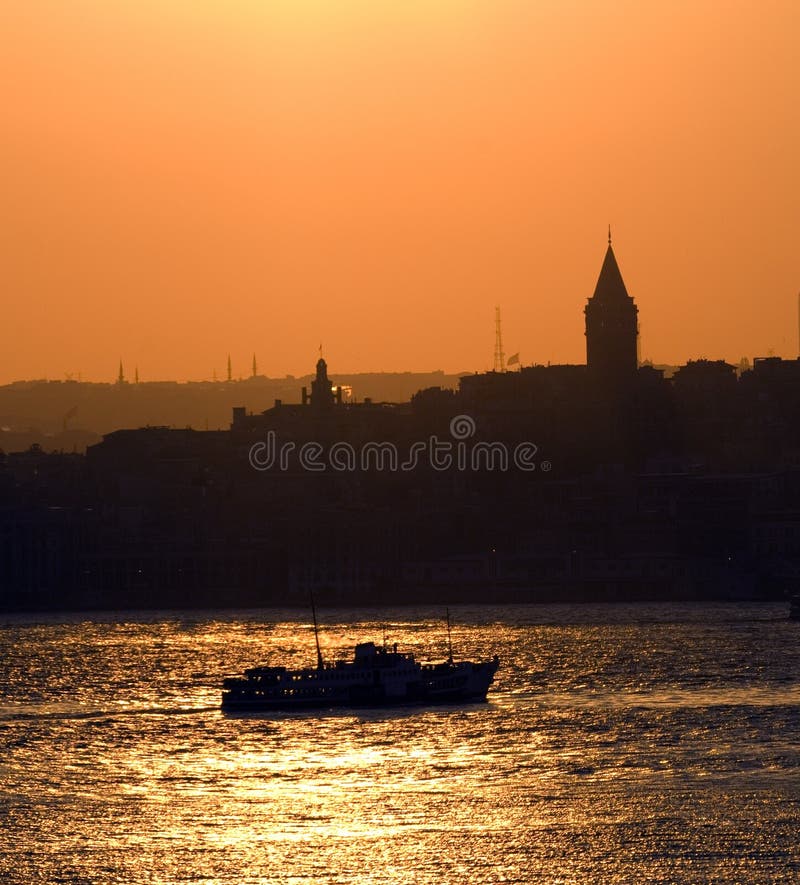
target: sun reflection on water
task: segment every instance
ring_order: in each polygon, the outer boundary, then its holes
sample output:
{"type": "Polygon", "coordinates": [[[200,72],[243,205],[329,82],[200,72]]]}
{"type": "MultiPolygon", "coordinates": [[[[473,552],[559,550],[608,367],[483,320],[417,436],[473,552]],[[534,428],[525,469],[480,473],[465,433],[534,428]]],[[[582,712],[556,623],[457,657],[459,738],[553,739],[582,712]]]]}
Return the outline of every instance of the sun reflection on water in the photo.
{"type": "MultiPolygon", "coordinates": [[[[784,624],[744,630],[708,612],[664,625],[662,615],[584,623],[576,615],[524,608],[463,611],[453,637],[459,657],[483,656],[498,648],[503,662],[488,703],[447,709],[227,716],[218,709],[221,679],[257,662],[314,663],[311,624],[255,613],[229,618],[133,619],[124,625],[88,620],[79,624],[12,626],[2,636],[4,704],[0,710],[0,810],[9,847],[0,852],[0,876],[23,885],[44,881],[103,882],[311,883],[380,881],[445,885],[507,881],[564,882],[774,882],[800,869],[795,842],[800,761],[800,650],[784,624]]],[[[389,639],[422,658],[443,656],[446,647],[439,618],[389,617],[389,639]]],[[[323,627],[326,658],[349,657],[355,640],[382,638],[385,619],[348,613],[323,627]]]]}

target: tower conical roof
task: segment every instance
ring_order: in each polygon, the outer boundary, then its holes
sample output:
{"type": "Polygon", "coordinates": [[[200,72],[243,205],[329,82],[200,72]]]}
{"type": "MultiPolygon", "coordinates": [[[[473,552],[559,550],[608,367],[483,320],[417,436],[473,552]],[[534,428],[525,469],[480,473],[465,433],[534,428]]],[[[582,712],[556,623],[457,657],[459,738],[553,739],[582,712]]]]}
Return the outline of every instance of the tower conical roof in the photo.
{"type": "Polygon", "coordinates": [[[623,279],[610,242],[608,247],[594,292],[593,299],[605,303],[618,302],[629,298],[623,279]]]}

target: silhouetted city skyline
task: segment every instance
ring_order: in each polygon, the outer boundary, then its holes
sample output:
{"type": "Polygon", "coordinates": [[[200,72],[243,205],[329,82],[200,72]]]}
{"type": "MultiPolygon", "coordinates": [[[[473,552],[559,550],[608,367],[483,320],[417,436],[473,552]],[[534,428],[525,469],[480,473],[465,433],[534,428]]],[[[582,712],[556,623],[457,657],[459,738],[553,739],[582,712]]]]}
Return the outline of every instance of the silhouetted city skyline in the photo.
{"type": "MultiPolygon", "coordinates": [[[[292,383],[269,407],[250,409],[229,397],[267,391],[260,381],[212,384],[230,407],[224,429],[154,426],[114,430],[80,454],[46,454],[38,445],[0,460],[0,529],[17,541],[5,547],[0,565],[5,607],[303,604],[311,591],[328,604],[507,600],[524,601],[781,597],[800,581],[800,525],[796,517],[800,478],[800,361],[757,357],[750,368],[709,360],[690,361],[670,376],[650,365],[637,365],[638,315],[610,243],[584,311],[587,363],[519,366],[518,370],[462,375],[454,389],[433,383],[397,403],[354,395],[320,355],[309,384],[292,383]]],[[[116,407],[143,389],[121,382],[103,387],[116,407]]],[[[63,437],[76,410],[63,415],[63,437]]]]}

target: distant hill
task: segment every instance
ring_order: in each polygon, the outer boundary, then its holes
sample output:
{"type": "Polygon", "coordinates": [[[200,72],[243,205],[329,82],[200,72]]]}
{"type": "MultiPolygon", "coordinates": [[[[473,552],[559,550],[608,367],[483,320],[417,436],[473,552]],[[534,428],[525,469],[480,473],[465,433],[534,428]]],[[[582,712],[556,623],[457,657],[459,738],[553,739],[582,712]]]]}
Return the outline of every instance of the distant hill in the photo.
{"type": "MultiPolygon", "coordinates": [[[[36,443],[47,451],[82,451],[102,435],[120,429],[157,425],[203,429],[225,429],[230,425],[233,406],[244,406],[248,411],[259,412],[271,407],[277,398],[287,403],[300,403],[302,386],[310,387],[312,375],[300,377],[288,376],[278,379],[261,376],[227,382],[149,382],[117,384],[44,380],[22,381],[0,386],[0,451],[21,451],[36,443]]],[[[429,387],[457,388],[460,376],[436,371],[427,373],[371,373],[340,375],[331,372],[332,383],[350,387],[355,400],[370,398],[375,401],[406,402],[419,390],[429,387]]]]}

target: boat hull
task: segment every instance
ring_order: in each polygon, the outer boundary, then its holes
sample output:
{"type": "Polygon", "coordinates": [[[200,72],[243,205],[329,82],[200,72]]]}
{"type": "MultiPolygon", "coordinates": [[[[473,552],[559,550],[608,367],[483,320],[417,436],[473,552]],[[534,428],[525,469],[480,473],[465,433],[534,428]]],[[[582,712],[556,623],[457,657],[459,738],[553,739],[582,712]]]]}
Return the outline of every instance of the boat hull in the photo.
{"type": "Polygon", "coordinates": [[[440,706],[487,702],[487,695],[464,695],[453,693],[438,693],[432,696],[413,698],[363,697],[337,701],[326,698],[280,699],[254,699],[239,698],[232,700],[223,699],[222,708],[224,712],[312,710],[344,710],[367,709],[384,709],[440,706]]]}
{"type": "Polygon", "coordinates": [[[402,693],[392,692],[380,683],[357,683],[335,691],[323,686],[318,693],[311,690],[299,695],[272,689],[265,691],[249,687],[245,682],[222,693],[222,710],[228,712],[309,710],[386,709],[487,702],[487,694],[498,666],[498,660],[477,663],[465,662],[455,664],[431,665],[424,673],[424,678],[407,685],[402,693]]]}
{"type": "Polygon", "coordinates": [[[414,699],[379,698],[363,699],[345,702],[337,702],[326,699],[305,699],[301,700],[273,699],[236,700],[222,703],[222,712],[255,712],[272,711],[276,712],[318,710],[404,709],[418,707],[447,706],[475,703],[487,703],[487,697],[472,696],[466,697],[451,695],[440,695],[435,697],[414,699]]]}

